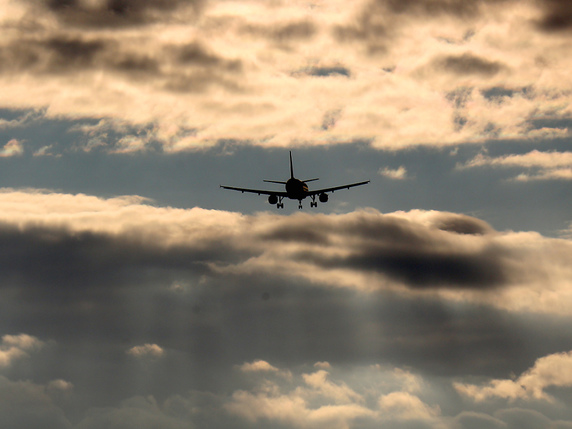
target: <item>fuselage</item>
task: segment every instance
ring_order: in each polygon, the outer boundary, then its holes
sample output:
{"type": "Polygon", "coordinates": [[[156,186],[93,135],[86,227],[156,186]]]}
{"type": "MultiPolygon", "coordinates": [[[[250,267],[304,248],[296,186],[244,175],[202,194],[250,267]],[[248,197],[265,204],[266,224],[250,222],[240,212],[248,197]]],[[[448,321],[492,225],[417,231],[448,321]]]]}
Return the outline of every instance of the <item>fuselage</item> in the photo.
{"type": "Polygon", "coordinates": [[[301,200],[306,198],[308,191],[308,187],[306,183],[302,181],[295,178],[290,178],[285,185],[288,198],[290,199],[301,200]]]}

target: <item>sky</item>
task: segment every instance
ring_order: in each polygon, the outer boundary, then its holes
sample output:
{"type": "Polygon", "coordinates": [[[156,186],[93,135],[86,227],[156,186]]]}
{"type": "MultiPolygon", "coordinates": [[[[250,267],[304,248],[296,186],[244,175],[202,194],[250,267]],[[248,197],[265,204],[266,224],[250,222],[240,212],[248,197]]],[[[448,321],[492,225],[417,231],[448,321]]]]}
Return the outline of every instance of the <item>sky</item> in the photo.
{"type": "Polygon", "coordinates": [[[572,161],[572,58],[572,5],[566,0],[305,0],[0,0],[0,427],[63,429],[165,428],[392,429],[572,429],[572,161]],[[330,201],[315,208],[287,199],[279,210],[262,196],[221,189],[220,185],[276,190],[289,176],[289,150],[296,178],[320,178],[309,189],[370,180],[370,184],[330,194],[330,201]]]}

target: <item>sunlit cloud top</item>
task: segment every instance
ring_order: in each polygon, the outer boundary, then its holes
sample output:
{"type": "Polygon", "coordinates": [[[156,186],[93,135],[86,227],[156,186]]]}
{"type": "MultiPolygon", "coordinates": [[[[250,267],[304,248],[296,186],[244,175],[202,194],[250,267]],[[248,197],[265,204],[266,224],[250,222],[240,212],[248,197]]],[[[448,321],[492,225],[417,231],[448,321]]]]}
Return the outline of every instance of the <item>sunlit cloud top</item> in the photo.
{"type": "Polygon", "coordinates": [[[80,1],[66,2],[39,0],[19,2],[3,1],[0,81],[4,89],[0,98],[1,107],[46,109],[48,116],[88,117],[117,121],[149,129],[148,134],[125,138],[114,153],[130,153],[143,150],[155,140],[168,152],[208,147],[223,139],[268,146],[319,145],[366,141],[379,148],[397,149],[417,145],[449,145],[490,139],[533,139],[542,134],[568,136],[568,130],[558,125],[539,124],[538,120],[569,118],[569,70],[567,4],[554,1],[419,1],[397,2],[386,0],[358,2],[300,2],[148,1],[80,1]]]}

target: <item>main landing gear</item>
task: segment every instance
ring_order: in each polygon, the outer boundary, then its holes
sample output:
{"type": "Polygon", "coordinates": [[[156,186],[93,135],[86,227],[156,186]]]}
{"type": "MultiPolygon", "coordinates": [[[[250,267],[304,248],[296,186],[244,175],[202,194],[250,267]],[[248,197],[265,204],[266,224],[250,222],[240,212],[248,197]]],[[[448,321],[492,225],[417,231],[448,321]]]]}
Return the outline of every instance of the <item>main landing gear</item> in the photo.
{"type": "Polygon", "coordinates": [[[313,195],[312,196],[312,202],[310,202],[310,207],[313,208],[313,207],[317,207],[317,202],[315,201],[315,197],[317,196],[313,195]]]}
{"type": "Polygon", "coordinates": [[[284,197],[273,194],[270,194],[268,198],[268,202],[271,204],[276,204],[276,205],[278,209],[283,208],[284,208],[284,203],[283,205],[282,201],[284,197]]]}

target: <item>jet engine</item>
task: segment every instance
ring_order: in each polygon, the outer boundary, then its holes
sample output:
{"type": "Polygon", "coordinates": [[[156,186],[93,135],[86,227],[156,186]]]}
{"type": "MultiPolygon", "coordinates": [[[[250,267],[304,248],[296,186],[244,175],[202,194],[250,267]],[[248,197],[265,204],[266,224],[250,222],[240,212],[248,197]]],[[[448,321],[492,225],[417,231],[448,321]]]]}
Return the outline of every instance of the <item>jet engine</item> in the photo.
{"type": "Polygon", "coordinates": [[[319,201],[322,203],[326,203],[328,200],[328,195],[325,193],[321,193],[319,196],[319,201]]]}
{"type": "Polygon", "coordinates": [[[269,203],[273,205],[278,203],[278,199],[277,195],[269,195],[268,200],[269,203]]]}

